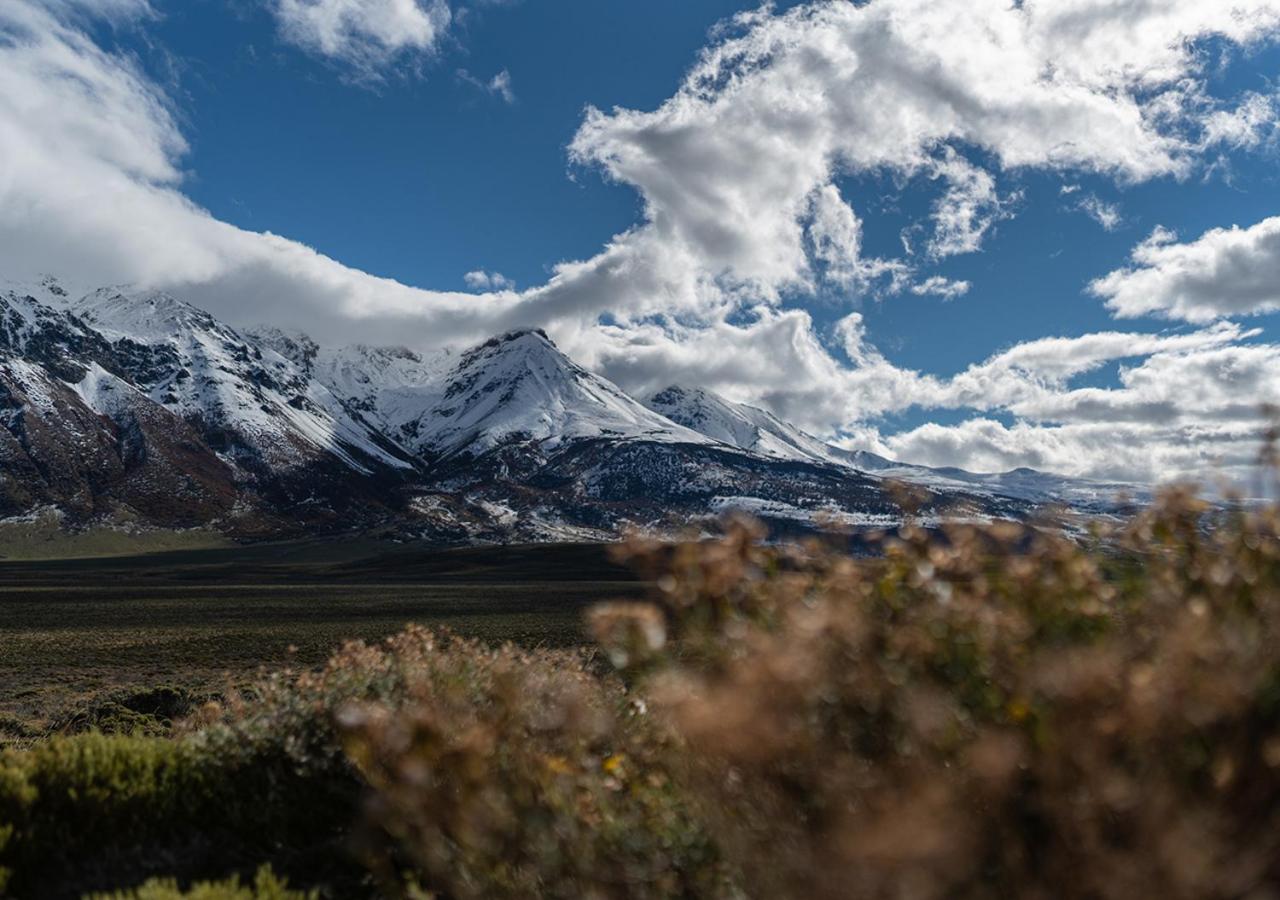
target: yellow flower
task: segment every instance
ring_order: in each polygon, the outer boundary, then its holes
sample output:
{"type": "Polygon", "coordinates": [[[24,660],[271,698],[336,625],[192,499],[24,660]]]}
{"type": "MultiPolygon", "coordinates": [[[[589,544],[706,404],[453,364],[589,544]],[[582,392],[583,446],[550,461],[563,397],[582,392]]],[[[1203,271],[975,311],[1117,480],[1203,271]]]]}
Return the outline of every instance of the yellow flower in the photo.
{"type": "Polygon", "coordinates": [[[1012,700],[1007,706],[1007,712],[1011,720],[1015,722],[1021,722],[1028,718],[1031,711],[1029,706],[1025,701],[1019,700],[1012,700]]]}
{"type": "Polygon", "coordinates": [[[548,756],[545,760],[547,767],[552,771],[558,774],[571,774],[572,768],[568,761],[564,757],[558,756],[548,756]]]}

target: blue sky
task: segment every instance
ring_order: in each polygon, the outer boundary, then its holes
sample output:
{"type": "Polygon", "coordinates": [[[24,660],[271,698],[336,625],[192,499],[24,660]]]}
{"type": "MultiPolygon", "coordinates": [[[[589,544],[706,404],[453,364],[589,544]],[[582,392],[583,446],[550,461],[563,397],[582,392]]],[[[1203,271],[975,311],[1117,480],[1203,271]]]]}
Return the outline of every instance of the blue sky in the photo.
{"type": "Polygon", "coordinates": [[[1222,417],[1223,405],[1259,405],[1280,387],[1275,339],[1280,293],[1262,290],[1275,263],[1269,218],[1280,213],[1277,148],[1280,0],[1240,0],[1238,11],[1175,0],[1156,13],[1139,3],[880,0],[759,6],[720,0],[601,3],[596,0],[17,0],[1,16],[0,127],[7,221],[0,221],[0,263],[13,278],[51,269],[86,285],[116,280],[169,288],[242,325],[260,319],[320,336],[437,346],[518,324],[545,325],[572,355],[638,393],[683,380],[767,407],[837,441],[919,461],[991,469],[1026,464],[1097,477],[1171,477],[1214,465],[1238,470],[1252,451],[1258,423],[1222,417]]]}
{"type": "Polygon", "coordinates": [[[267,7],[246,2],[235,16],[218,0],[165,4],[161,22],[117,32],[119,43],[138,53],[159,78],[176,70],[192,150],[185,163],[193,175],[185,192],[220,218],[243,227],[286,234],[361,269],[420,286],[464,289],[463,274],[474,269],[497,269],[525,286],[545,281],[554,262],[591,256],[608,237],[638,221],[636,192],[569,164],[565,152],[587,105],[651,108],[673,93],[715,23],[746,5],[729,2],[602,3],[582,0],[471,7],[464,27],[434,58],[414,62],[421,71],[389,71],[376,83],[352,81],[348,72],[293,48],[279,46],[275,21],[267,7]],[[485,82],[503,70],[510,73],[516,101],[509,104],[459,77],[459,69],[485,82]]]}

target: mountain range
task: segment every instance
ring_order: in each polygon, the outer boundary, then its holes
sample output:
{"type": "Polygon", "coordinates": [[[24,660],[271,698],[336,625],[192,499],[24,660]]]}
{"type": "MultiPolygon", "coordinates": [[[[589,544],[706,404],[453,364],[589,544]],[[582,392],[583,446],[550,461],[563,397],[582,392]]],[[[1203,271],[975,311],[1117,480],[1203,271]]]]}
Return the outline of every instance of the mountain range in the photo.
{"type": "Polygon", "coordinates": [[[1124,486],[1065,479],[1028,470],[989,475],[908,465],[834,446],[761,410],[695,387],[673,386],[640,399],[571,360],[539,329],[508,332],[469,348],[429,353],[389,347],[322,347],[304,334],[269,328],[238,330],[168,293],[105,287],[77,297],[52,278],[0,290],[0,519],[54,514],[71,530],[98,523],[161,528],[206,527],[243,539],[359,531],[445,542],[611,539],[630,529],[661,533],[706,526],[730,510],[746,510],[785,532],[830,523],[851,527],[890,527],[902,516],[889,482],[916,484],[924,516],[1026,517],[1049,503],[1092,512],[1109,509],[1124,486]]]}

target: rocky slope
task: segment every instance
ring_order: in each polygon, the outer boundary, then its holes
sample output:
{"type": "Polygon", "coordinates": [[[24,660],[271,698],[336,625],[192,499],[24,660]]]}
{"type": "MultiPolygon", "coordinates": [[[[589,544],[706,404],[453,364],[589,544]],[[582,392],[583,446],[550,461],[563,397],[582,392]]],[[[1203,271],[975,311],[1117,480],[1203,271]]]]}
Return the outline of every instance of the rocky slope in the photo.
{"type": "Polygon", "coordinates": [[[827,443],[761,409],[733,402],[707,390],[672,386],[652,395],[646,402],[649,407],[677,422],[730,446],[772,458],[840,466],[877,478],[902,481],[946,493],[974,494],[995,501],[1004,498],[1038,505],[1057,504],[1093,512],[1111,510],[1123,494],[1140,501],[1150,493],[1139,486],[1060,477],[1024,468],[1002,473],[978,474],[955,468],[935,468],[899,463],[866,451],[851,451],[827,443]]]}
{"type": "Polygon", "coordinates": [[[666,531],[703,526],[725,511],[741,508],[785,528],[807,528],[820,519],[853,526],[893,524],[897,514],[884,479],[905,478],[925,486],[927,511],[1021,517],[1046,500],[1092,497],[1082,486],[1034,473],[983,476],[905,466],[832,446],[762,411],[695,389],[672,387],[642,402],[570,360],[540,330],[509,332],[466,350],[423,354],[398,348],[323,348],[302,334],[269,329],[241,332],[168,294],[105,288],[75,297],[51,279],[36,285],[0,288],[0,518],[53,509],[72,527],[92,522],[133,522],[161,527],[211,526],[234,535],[259,537],[341,530],[381,530],[444,541],[612,538],[630,527],[666,531]]]}

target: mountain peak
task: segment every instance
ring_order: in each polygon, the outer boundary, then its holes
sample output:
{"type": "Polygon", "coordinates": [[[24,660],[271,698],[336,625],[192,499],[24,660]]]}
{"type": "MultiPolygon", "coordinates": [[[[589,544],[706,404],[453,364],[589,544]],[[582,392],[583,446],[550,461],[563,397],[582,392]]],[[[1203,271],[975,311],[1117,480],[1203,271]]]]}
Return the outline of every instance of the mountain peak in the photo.
{"type": "Polygon", "coordinates": [[[130,286],[100,287],[70,304],[72,311],[101,330],[147,342],[170,339],[190,330],[226,330],[212,315],[163,291],[157,290],[134,291],[130,286]]]}
{"type": "Polygon", "coordinates": [[[48,294],[52,296],[64,299],[68,297],[68,291],[64,288],[59,280],[54,275],[44,275],[39,278],[38,283],[40,287],[48,294]]]}
{"type": "Polygon", "coordinates": [[[669,420],[628,396],[616,385],[578,365],[564,355],[540,328],[510,331],[466,351],[442,383],[439,404],[418,422],[416,437],[423,448],[446,455],[463,451],[479,453],[513,439],[524,439],[551,449],[572,438],[642,438],[662,442],[708,443],[706,438],[669,420]]]}
{"type": "Polygon", "coordinates": [[[22,301],[29,299],[58,311],[62,310],[68,301],[69,291],[63,282],[51,275],[43,275],[34,281],[0,280],[0,295],[11,301],[15,299],[22,301]]]}
{"type": "Polygon", "coordinates": [[[238,331],[168,293],[106,287],[71,300],[65,284],[51,278],[20,286],[0,285],[0,392],[8,397],[0,416],[0,437],[10,449],[2,470],[31,494],[0,493],[0,513],[21,513],[35,501],[62,504],[87,516],[123,496],[160,522],[208,521],[216,512],[233,528],[236,516],[302,516],[313,522],[382,521],[384,515],[440,535],[612,536],[624,523],[697,522],[726,509],[744,509],[778,521],[797,522],[837,510],[848,522],[884,522],[893,512],[877,486],[885,477],[904,478],[978,509],[1013,514],[1045,499],[1105,506],[1105,486],[1073,484],[1024,470],[990,476],[906,466],[829,445],[761,409],[729,400],[707,389],[670,385],[642,403],[566,356],[540,328],[513,329],[461,352],[366,346],[324,348],[302,333],[268,328],[238,331]]]}
{"type": "Polygon", "coordinates": [[[717,441],[742,450],[778,459],[822,463],[842,462],[839,451],[817,438],[781,420],[766,410],[729,400],[707,389],[672,385],[650,396],[646,403],[649,408],[682,425],[717,441]]]}
{"type": "Polygon", "coordinates": [[[557,347],[542,328],[529,327],[510,330],[485,342],[485,346],[513,342],[526,338],[539,339],[552,347],[557,347]]]}
{"type": "Polygon", "coordinates": [[[569,361],[541,328],[526,328],[512,330],[490,338],[463,353],[460,365],[472,364],[476,360],[493,357],[514,352],[533,352],[548,351],[569,361]]]}
{"type": "Polygon", "coordinates": [[[696,401],[711,396],[711,392],[701,388],[687,388],[681,385],[673,384],[652,394],[650,398],[650,402],[657,405],[666,405],[670,406],[691,401],[696,401]]]}

